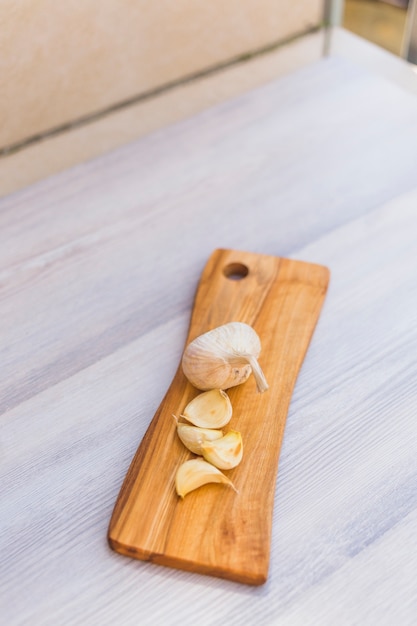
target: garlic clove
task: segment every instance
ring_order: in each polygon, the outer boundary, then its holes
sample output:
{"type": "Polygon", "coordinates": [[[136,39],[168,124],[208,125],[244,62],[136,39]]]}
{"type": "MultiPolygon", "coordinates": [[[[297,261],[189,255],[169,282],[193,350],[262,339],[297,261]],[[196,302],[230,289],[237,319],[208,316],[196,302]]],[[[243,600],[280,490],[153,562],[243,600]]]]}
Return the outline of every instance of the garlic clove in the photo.
{"type": "Polygon", "coordinates": [[[217,467],[217,468],[225,470],[235,468],[240,462],[243,455],[243,449],[242,438],[240,432],[231,430],[223,437],[211,442],[204,442],[201,446],[202,454],[205,460],[217,467]]]}
{"type": "Polygon", "coordinates": [[[200,455],[202,454],[201,449],[201,445],[204,443],[213,441],[223,437],[223,432],[220,430],[216,430],[198,427],[183,423],[178,423],[177,428],[177,434],[182,442],[189,450],[195,454],[200,455]]]}
{"type": "Polygon", "coordinates": [[[261,342],[255,330],[247,324],[240,322],[230,322],[204,333],[189,343],[184,352],[182,360],[183,371],[188,380],[197,388],[203,390],[218,388],[225,389],[238,385],[246,381],[253,371],[258,391],[262,392],[268,389],[268,384],[257,360],[261,350],[261,342]]]}
{"type": "Polygon", "coordinates": [[[182,499],[190,492],[208,483],[222,483],[230,486],[237,491],[231,481],[218,469],[203,459],[199,458],[189,460],[183,463],[178,469],[176,474],[175,483],[177,493],[182,499]]]}
{"type": "Polygon", "coordinates": [[[222,389],[212,389],[196,396],[184,409],[183,416],[195,426],[203,428],[210,428],[214,429],[223,427],[229,422],[232,416],[232,406],[228,395],[222,389]]]}

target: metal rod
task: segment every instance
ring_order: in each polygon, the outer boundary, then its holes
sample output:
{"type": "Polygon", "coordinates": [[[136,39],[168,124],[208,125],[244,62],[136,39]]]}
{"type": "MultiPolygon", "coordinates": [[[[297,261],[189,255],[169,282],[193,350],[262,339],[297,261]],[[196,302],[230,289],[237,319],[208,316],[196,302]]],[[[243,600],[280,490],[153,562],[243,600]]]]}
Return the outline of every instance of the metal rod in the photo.
{"type": "Polygon", "coordinates": [[[407,12],[407,16],[405,30],[402,48],[402,56],[410,62],[416,64],[417,64],[417,0],[410,0],[407,12]]]}

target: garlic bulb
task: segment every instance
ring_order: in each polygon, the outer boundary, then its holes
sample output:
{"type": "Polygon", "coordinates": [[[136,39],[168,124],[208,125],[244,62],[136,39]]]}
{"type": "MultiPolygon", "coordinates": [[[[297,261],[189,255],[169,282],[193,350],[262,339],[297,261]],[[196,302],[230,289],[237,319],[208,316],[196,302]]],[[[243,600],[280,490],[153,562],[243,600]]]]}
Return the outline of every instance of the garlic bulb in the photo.
{"type": "Polygon", "coordinates": [[[231,430],[223,437],[210,442],[205,442],[201,444],[201,449],[204,459],[218,468],[225,470],[236,467],[242,459],[243,453],[243,449],[242,438],[240,432],[231,430]]]}
{"type": "Polygon", "coordinates": [[[177,423],[177,434],[182,442],[189,450],[195,454],[200,455],[202,454],[201,446],[205,443],[212,442],[223,437],[223,432],[220,430],[216,430],[205,428],[201,428],[183,423],[177,423]]]}
{"type": "Polygon", "coordinates": [[[184,417],[195,426],[203,428],[221,428],[229,422],[232,416],[232,406],[228,395],[222,389],[212,389],[198,395],[188,403],[184,410],[182,417],[184,417]]]}
{"type": "Polygon", "coordinates": [[[258,391],[263,392],[268,389],[268,385],[257,360],[261,350],[261,345],[259,337],[253,328],[245,323],[237,322],[231,322],[204,333],[192,341],[186,348],[183,355],[182,366],[185,376],[195,387],[201,390],[216,389],[227,389],[245,382],[253,371],[258,391]]]}
{"type": "Polygon", "coordinates": [[[191,491],[207,483],[222,483],[230,486],[236,491],[232,482],[218,469],[201,458],[187,460],[179,467],[176,474],[175,483],[177,494],[182,498],[191,491]]]}

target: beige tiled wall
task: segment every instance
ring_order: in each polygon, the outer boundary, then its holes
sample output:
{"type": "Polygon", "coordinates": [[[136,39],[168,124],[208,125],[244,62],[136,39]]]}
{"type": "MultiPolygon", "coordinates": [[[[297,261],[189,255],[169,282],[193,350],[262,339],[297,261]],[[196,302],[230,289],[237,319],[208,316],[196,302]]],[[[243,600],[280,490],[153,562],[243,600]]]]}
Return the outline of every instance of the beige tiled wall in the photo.
{"type": "Polygon", "coordinates": [[[174,81],[310,29],[321,22],[323,0],[298,0],[292,3],[285,0],[81,0],[0,0],[0,147],[16,144],[22,140],[174,81]]]}

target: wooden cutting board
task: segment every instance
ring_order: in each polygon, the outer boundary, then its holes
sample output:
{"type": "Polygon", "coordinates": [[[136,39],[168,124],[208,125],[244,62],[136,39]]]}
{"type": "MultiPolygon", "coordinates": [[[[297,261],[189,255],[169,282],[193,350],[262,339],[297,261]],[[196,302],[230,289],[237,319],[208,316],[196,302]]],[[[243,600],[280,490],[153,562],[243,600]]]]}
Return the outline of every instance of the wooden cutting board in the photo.
{"type": "Polygon", "coordinates": [[[294,385],[318,318],[328,285],[329,271],[323,266],[276,257],[232,250],[215,250],[203,271],[196,295],[186,344],[202,333],[227,322],[240,321],[251,325],[258,333],[262,346],[259,361],[269,384],[269,390],[262,394],[257,392],[253,375],[244,384],[227,391],[233,405],[233,417],[224,432],[231,428],[242,432],[244,451],[243,459],[239,466],[224,473],[232,480],[239,493],[224,485],[210,484],[191,492],[182,500],[176,494],[174,483],[177,466],[193,456],[178,439],[173,414],[180,415],[188,402],[199,393],[186,379],[180,366],[134,457],[118,497],[111,520],[108,535],[109,543],[114,550],[128,556],[168,566],[256,585],[265,583],[268,571],[273,504],[279,455],[287,413],[294,385]]]}

